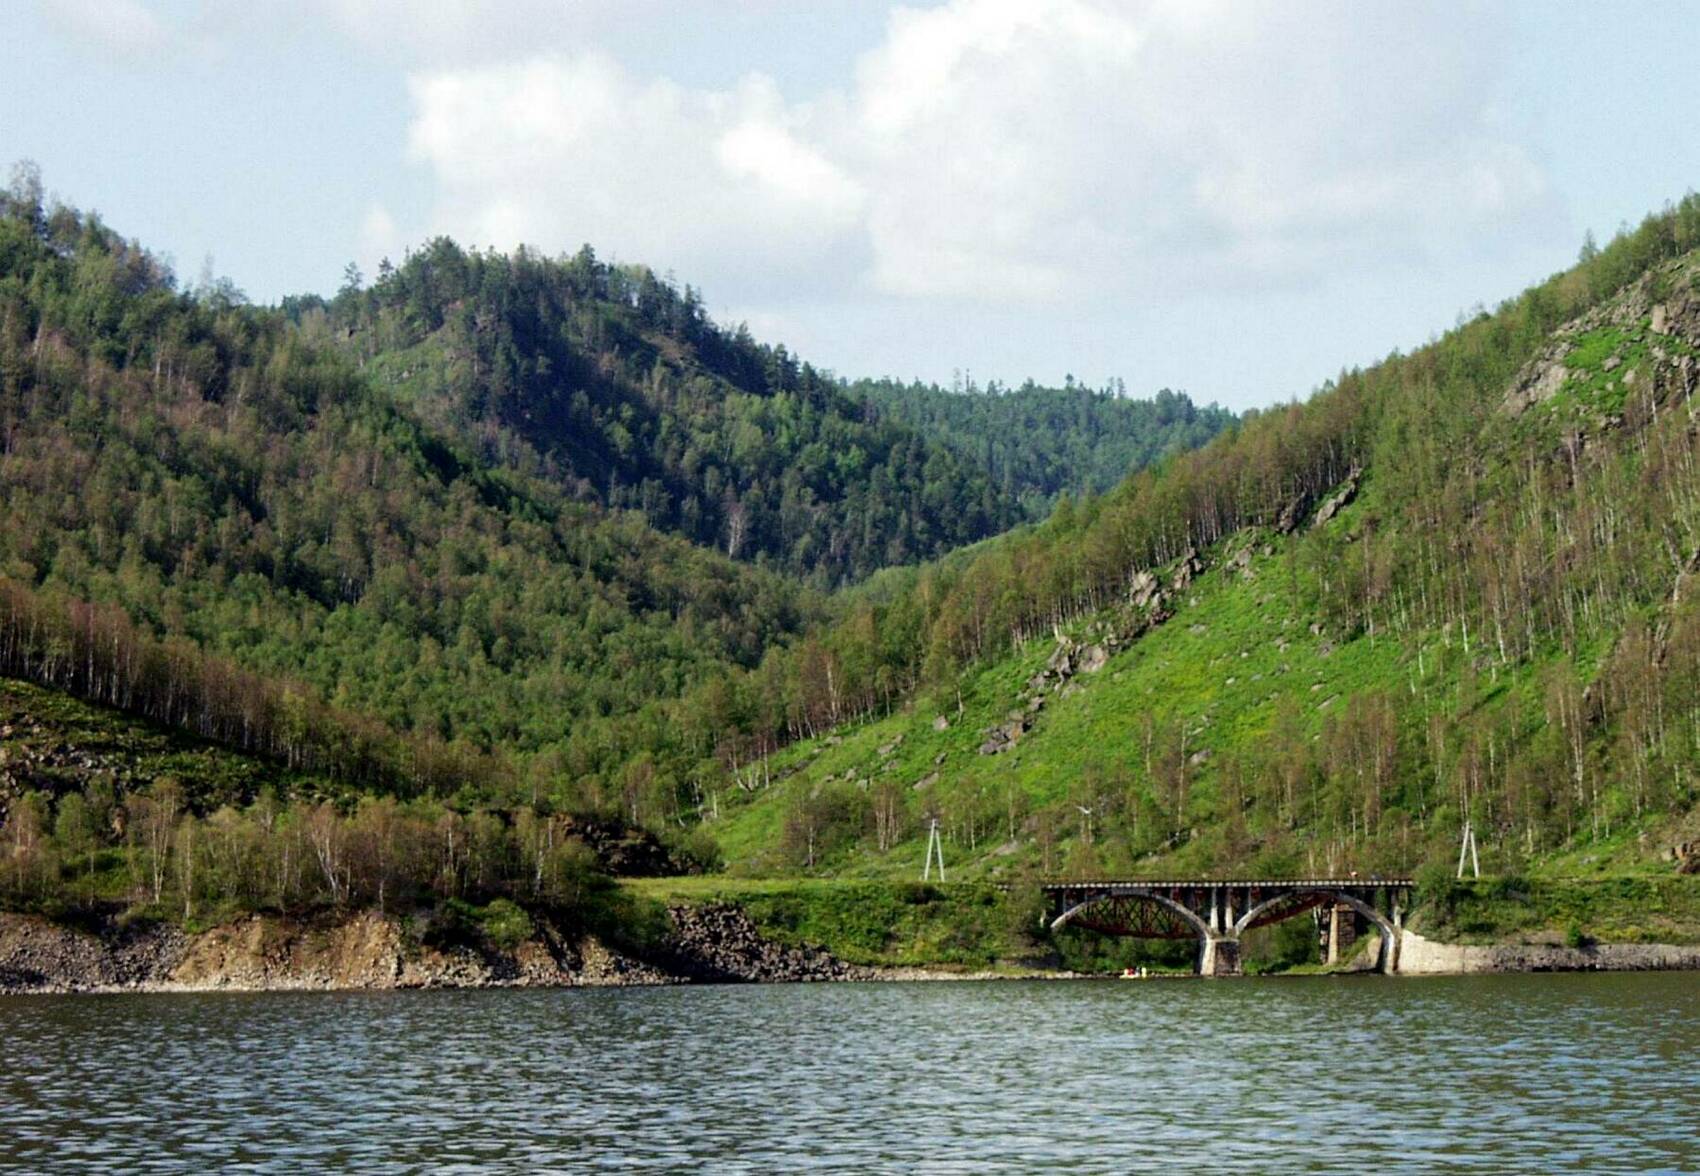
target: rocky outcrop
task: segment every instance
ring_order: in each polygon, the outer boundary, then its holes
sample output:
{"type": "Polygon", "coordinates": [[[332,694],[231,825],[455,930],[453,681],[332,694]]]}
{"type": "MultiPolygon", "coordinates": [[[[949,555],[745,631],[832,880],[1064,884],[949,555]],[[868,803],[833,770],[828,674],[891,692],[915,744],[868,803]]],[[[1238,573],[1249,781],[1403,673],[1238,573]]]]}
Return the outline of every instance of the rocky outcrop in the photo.
{"type": "Polygon", "coordinates": [[[169,978],[174,985],[193,988],[282,989],[333,989],[543,987],[665,983],[667,974],[617,954],[589,935],[569,942],[550,926],[540,925],[532,937],[506,950],[489,944],[422,945],[412,941],[404,921],[366,911],[341,921],[310,924],[259,916],[196,936],[169,978]]]}
{"type": "Polygon", "coordinates": [[[619,954],[589,935],[569,941],[546,924],[525,941],[505,950],[486,943],[428,947],[410,934],[407,920],[370,911],[345,916],[302,919],[255,915],[193,935],[163,924],[103,925],[77,930],[30,916],[0,915],[0,991],[57,991],[298,990],[505,987],[654,984],[677,980],[663,970],[619,954]]]}
{"type": "MultiPolygon", "coordinates": [[[[1683,258],[1655,269],[1611,299],[1555,330],[1546,345],[1519,371],[1500,406],[1507,415],[1516,416],[1555,397],[1571,379],[1573,371],[1568,362],[1582,336],[1610,327],[1626,332],[1630,343],[1645,345],[1644,363],[1622,375],[1624,386],[1647,387],[1654,403],[1667,404],[1691,397],[1700,386],[1700,362],[1691,351],[1700,341],[1700,287],[1694,282],[1698,271],[1693,261],[1683,258]]],[[[1625,356],[1613,353],[1600,360],[1599,369],[1609,374],[1624,366],[1625,356]]],[[[1599,423],[1614,426],[1622,423],[1621,417],[1599,423]]]]}
{"type": "Polygon", "coordinates": [[[675,906],[668,911],[675,927],[658,956],[674,975],[697,982],[734,983],[828,981],[876,978],[876,970],[847,964],[820,948],[785,946],[763,936],[743,908],[729,902],[697,906],[675,906]]]}
{"type": "Polygon", "coordinates": [[[568,833],[584,842],[596,856],[599,868],[604,872],[617,877],[665,877],[699,872],[699,864],[677,858],[648,830],[616,818],[578,816],[569,818],[568,833]]]}
{"type": "Polygon", "coordinates": [[[1206,566],[1195,549],[1189,547],[1180,559],[1171,579],[1171,590],[1179,593],[1191,584],[1194,578],[1204,572],[1206,566]]]}
{"type": "Polygon", "coordinates": [[[1102,644],[1093,644],[1085,647],[1081,650],[1077,665],[1077,672],[1087,674],[1097,674],[1108,664],[1109,654],[1102,644]]]}
{"type": "Polygon", "coordinates": [[[1341,509],[1352,502],[1358,491],[1359,481],[1362,475],[1361,467],[1353,465],[1336,491],[1325,499],[1317,509],[1311,524],[1312,528],[1321,526],[1336,517],[1341,509]]]}
{"type": "Polygon", "coordinates": [[[80,931],[31,916],[0,914],[0,992],[35,991],[99,991],[146,987],[168,977],[187,949],[188,937],[174,928],[150,924],[125,926],[110,924],[80,931]]]}
{"type": "Polygon", "coordinates": [[[995,755],[1012,749],[1032,727],[1032,719],[1030,714],[1016,713],[1005,722],[988,727],[981,733],[986,737],[978,749],[980,755],[995,755]]]}
{"type": "Polygon", "coordinates": [[[1274,528],[1277,533],[1285,535],[1294,533],[1309,514],[1314,498],[1309,492],[1301,492],[1286,503],[1278,513],[1274,523],[1274,528]]]}
{"type": "MultiPolygon", "coordinates": [[[[1025,690],[1005,719],[982,730],[984,738],[978,749],[981,755],[995,755],[1012,750],[1031,729],[1051,695],[1065,696],[1079,689],[1077,676],[1101,673],[1113,655],[1174,615],[1157,574],[1143,570],[1130,576],[1128,601],[1087,627],[1083,641],[1057,631],[1056,645],[1044,668],[1027,681],[1025,690]]],[[[1187,585],[1206,567],[1195,550],[1189,549],[1178,565],[1173,577],[1176,590],[1187,585]]]]}
{"type": "Polygon", "coordinates": [[[1338,515],[1341,509],[1353,501],[1358,491],[1363,472],[1361,466],[1354,464],[1334,492],[1318,502],[1311,491],[1302,491],[1289,500],[1277,513],[1272,525],[1275,533],[1287,535],[1297,532],[1308,517],[1312,528],[1323,525],[1338,515]]]}
{"type": "Polygon", "coordinates": [[[1132,576],[1129,587],[1128,602],[1130,606],[1136,609],[1160,608],[1164,602],[1160,582],[1154,574],[1147,570],[1141,570],[1132,576]]]}
{"type": "Polygon", "coordinates": [[[1402,933],[1397,970],[1401,975],[1433,975],[1557,971],[1638,971],[1700,969],[1700,946],[1653,944],[1589,944],[1577,947],[1541,944],[1466,945],[1439,943],[1407,930],[1402,933]]]}
{"type": "Polygon", "coordinates": [[[683,983],[792,982],[883,978],[879,970],[848,965],[821,948],[785,946],[764,936],[740,906],[721,903],[670,908],[673,931],[641,960],[615,950],[593,935],[568,936],[534,916],[534,934],[519,944],[502,948],[486,941],[432,943],[428,918],[368,912],[300,918],[256,914],[193,935],[165,924],[108,922],[77,929],[32,916],[0,913],[0,992],[377,990],[447,988],[620,986],[683,983]]]}

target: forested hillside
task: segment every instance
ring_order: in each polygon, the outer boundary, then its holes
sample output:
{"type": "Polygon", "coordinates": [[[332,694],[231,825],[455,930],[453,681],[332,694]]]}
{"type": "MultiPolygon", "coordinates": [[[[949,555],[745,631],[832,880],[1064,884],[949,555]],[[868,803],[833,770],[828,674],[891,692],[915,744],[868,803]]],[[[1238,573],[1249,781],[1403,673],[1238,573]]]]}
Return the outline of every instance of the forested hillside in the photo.
{"type": "Polygon", "coordinates": [[[336,300],[291,299],[286,310],[309,338],[332,340],[428,424],[492,465],[519,470],[564,488],[579,500],[640,511],[650,524],[737,558],[762,562],[825,587],[944,553],[1043,514],[1056,492],[1072,488],[1103,490],[1165,452],[1202,443],[1233,418],[1167,393],[1152,401],[1030,389],[983,402],[944,400],[937,389],[844,383],[787,352],[711,322],[696,291],[659,278],[646,267],[601,263],[587,246],[571,259],[469,252],[440,237],[362,287],[355,274],[336,300]]]}
{"type": "Polygon", "coordinates": [[[379,387],[388,388],[438,431],[462,440],[485,464],[518,469],[566,489],[578,500],[641,511],[646,521],[736,558],[755,559],[828,586],[888,565],[913,562],[1001,531],[1019,517],[1019,508],[973,461],[895,421],[880,421],[842,393],[837,382],[778,347],[758,344],[745,331],[727,332],[709,320],[694,289],[678,290],[643,267],[605,265],[587,248],[570,260],[464,251],[440,238],[380,275],[370,289],[348,288],[328,307],[307,299],[290,306],[310,337],[337,338],[379,387]]]}
{"type": "Polygon", "coordinates": [[[794,745],[733,791],[715,829],[731,860],[744,868],[906,873],[919,865],[922,831],[935,816],[972,869],[1405,869],[1455,853],[1464,820],[1473,821],[1493,867],[1639,865],[1693,836],[1700,752],[1700,604],[1700,435],[1691,400],[1700,382],[1700,198],[1690,197],[1562,273],[1416,352],[1341,375],[1308,403],[1257,414],[1201,450],[1174,458],[1034,530],[918,573],[795,657],[787,706],[764,705],[762,679],[734,691],[754,743],[779,745],[863,715],[875,722],[794,745]],[[881,677],[914,684],[913,707],[882,719],[881,677]]]}
{"type": "MultiPolygon", "coordinates": [[[[156,258],[90,216],[43,200],[38,178],[24,168],[0,210],[0,671],[74,692],[361,790],[549,795],[570,808],[624,807],[634,820],[676,815],[742,751],[743,735],[675,724],[719,720],[668,708],[683,693],[752,670],[839,608],[783,568],[824,584],[984,535],[1018,518],[1019,506],[967,457],[873,411],[805,363],[708,321],[694,292],[583,253],[569,260],[467,253],[440,239],[367,287],[353,279],[333,302],[304,297],[276,311],[250,306],[227,282],[185,290],[156,258]]],[[[878,687],[888,701],[906,684],[889,678],[878,687]]]]}
{"type": "Polygon", "coordinates": [[[1185,394],[1163,389],[1150,399],[1131,399],[1119,380],[1099,391],[1071,381],[1059,389],[1028,383],[1013,389],[994,382],[982,387],[970,380],[958,390],[929,384],[858,380],[848,390],[887,416],[942,440],[990,474],[994,485],[1020,502],[1029,519],[1043,519],[1063,493],[1078,498],[1107,492],[1131,474],[1164,456],[1199,447],[1233,423],[1233,414],[1214,405],[1199,408],[1185,394]]]}
{"type": "MultiPolygon", "coordinates": [[[[1700,200],[1693,196],[1431,345],[1334,378],[1307,402],[1246,415],[1200,449],[1172,453],[1099,496],[1063,494],[1045,521],[820,595],[781,568],[828,584],[1015,520],[1082,445],[1104,459],[1119,433],[1082,406],[1073,439],[974,457],[971,437],[1030,401],[918,413],[915,429],[784,355],[707,325],[689,292],[597,261],[466,254],[445,242],[329,302],[257,310],[225,288],[181,292],[155,259],[88,217],[13,190],[0,223],[0,671],[151,718],[283,765],[286,789],[360,813],[362,793],[449,807],[499,824],[591,811],[715,838],[736,870],[907,874],[935,817],[969,871],[1408,868],[1451,852],[1467,818],[1497,863],[1641,864],[1692,823],[1700,761],[1700,424],[1700,200]]],[[[1157,402],[1174,444],[1220,422],[1173,399],[1157,402]]],[[[258,803],[212,792],[190,773],[181,780],[188,812],[258,803]]],[[[28,802],[31,836],[48,838],[63,798],[51,788],[28,802]]]]}
{"type": "Polygon", "coordinates": [[[654,530],[637,515],[578,502],[539,476],[489,463],[410,413],[338,350],[297,330],[283,314],[245,306],[227,290],[179,291],[157,260],[89,216],[46,207],[27,189],[9,196],[0,225],[0,668],[366,786],[438,790],[441,760],[480,765],[450,774],[488,788],[528,753],[545,753],[539,772],[587,777],[615,745],[598,724],[657,724],[656,706],[732,665],[755,667],[767,649],[821,614],[821,600],[791,582],[654,530]]]}

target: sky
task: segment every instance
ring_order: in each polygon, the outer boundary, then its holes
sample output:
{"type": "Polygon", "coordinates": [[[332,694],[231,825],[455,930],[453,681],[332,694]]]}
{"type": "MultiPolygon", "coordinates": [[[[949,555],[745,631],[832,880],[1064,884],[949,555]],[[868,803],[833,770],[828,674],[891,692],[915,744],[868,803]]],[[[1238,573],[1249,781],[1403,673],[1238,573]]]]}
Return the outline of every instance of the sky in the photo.
{"type": "Polygon", "coordinates": [[[711,312],[842,376],[1125,384],[1132,395],[1169,387],[1240,410],[1301,397],[1343,369],[1414,347],[1572,262],[1587,231],[1602,239],[1700,185],[1700,23],[1682,5],[1254,0],[950,0],[942,4],[782,0],[12,0],[0,49],[0,167],[33,159],[50,191],[171,259],[185,283],[209,266],[260,302],[337,288],[351,259],[365,272],[440,233],[472,246],[570,253],[589,242],[603,258],[644,264],[700,289],[711,312]]]}

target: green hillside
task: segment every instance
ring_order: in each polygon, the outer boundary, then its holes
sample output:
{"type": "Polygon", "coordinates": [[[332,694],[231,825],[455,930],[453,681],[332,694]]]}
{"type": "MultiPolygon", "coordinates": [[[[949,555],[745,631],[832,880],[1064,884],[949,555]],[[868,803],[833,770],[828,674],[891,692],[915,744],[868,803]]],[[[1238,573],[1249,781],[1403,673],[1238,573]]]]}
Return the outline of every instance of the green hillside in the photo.
{"type": "Polygon", "coordinates": [[[484,461],[458,437],[432,427],[330,344],[222,289],[182,292],[159,261],[88,215],[13,195],[0,213],[0,497],[0,669],[372,788],[406,792],[470,786],[499,792],[537,755],[550,785],[566,775],[595,793],[602,760],[624,760],[619,726],[654,724],[643,712],[732,666],[756,667],[767,649],[825,614],[821,596],[795,582],[655,530],[639,515],[579,501],[544,476],[484,461]]]}
{"type": "Polygon", "coordinates": [[[1574,875],[1669,869],[1670,846],[1694,837],[1700,746],[1700,603],[1700,477],[1691,397],[1699,384],[1700,202],[1692,198],[1584,263],[1418,352],[1342,377],[1305,406],[1276,411],[1031,533],[994,544],[933,582],[917,695],[887,717],[795,743],[722,797],[712,829],[732,869],[902,877],[920,873],[926,827],[937,818],[958,877],[1012,877],[1035,873],[1402,871],[1455,856],[1464,819],[1475,822],[1491,871],[1574,875]],[[1086,668],[1037,683],[1060,649],[1086,668]]]}
{"type": "MultiPolygon", "coordinates": [[[[1491,873],[1549,879],[1669,873],[1668,847],[1695,838],[1700,734],[1700,429],[1700,198],[1691,197],[1424,348],[1336,376],[1308,401],[1245,415],[1200,448],[1170,453],[1100,495],[1062,495],[1045,520],[967,543],[1041,492],[1073,445],[1111,435],[1088,420],[1073,440],[1048,438],[1019,476],[967,443],[995,412],[944,427],[864,419],[848,387],[700,319],[689,292],[594,260],[468,255],[441,241],[367,288],[265,311],[221,288],[182,292],[155,259],[88,216],[12,192],[0,224],[0,671],[269,764],[278,801],[348,825],[362,882],[326,869],[312,902],[387,893],[383,846],[418,839],[412,887],[466,864],[425,832],[443,821],[492,829],[500,876],[582,878],[568,856],[535,873],[539,835],[556,854],[555,822],[597,812],[666,831],[683,856],[747,877],[902,879],[919,872],[926,830],[937,820],[953,878],[1001,880],[1060,873],[1441,870],[1471,821],[1491,873]],[[872,464],[812,468],[816,435],[872,464]],[[715,469],[727,514],[686,516],[715,469]],[[952,531],[976,494],[1002,511],[952,531]],[[733,515],[776,527],[724,543],[733,515]],[[801,514],[752,507],[803,490],[801,514]],[[960,543],[927,563],[869,569],[960,543]]],[[[62,806],[97,808],[107,793],[11,781],[7,833],[40,901],[72,856],[117,852],[132,872],[143,849],[97,821],[74,852],[58,842],[62,806]]],[[[136,803],[260,828],[281,862],[258,788],[208,768],[136,803]]],[[[307,901],[279,877],[270,902],[307,901]]]]}
{"type": "Polygon", "coordinates": [[[1202,443],[1232,421],[1228,412],[1194,412],[1190,403],[1129,401],[1100,406],[1024,395],[1029,414],[1046,409],[1037,438],[1058,452],[1042,466],[1010,462],[966,439],[963,424],[937,411],[909,411],[930,397],[922,388],[869,400],[871,388],[846,385],[778,346],[757,343],[744,328],[723,329],[708,318],[697,290],[660,279],[646,267],[603,264],[587,246],[572,258],[469,252],[441,237],[380,274],[368,289],[352,283],[333,301],[291,299],[287,310],[308,337],[332,340],[409,410],[492,465],[521,469],[587,502],[640,512],[651,525],[740,559],[761,561],[826,588],[892,565],[915,563],[1005,530],[1069,482],[1057,467],[1062,456],[1084,446],[1108,447],[1096,466],[1116,465],[1107,485],[1170,449],[1202,443]]]}
{"type": "MultiPolygon", "coordinates": [[[[835,381],[705,319],[693,293],[583,254],[565,261],[469,254],[439,240],[367,289],[353,283],[333,303],[301,298],[278,310],[250,306],[227,282],[185,290],[164,263],[93,216],[47,200],[29,169],[0,199],[0,672],[237,752],[282,774],[268,783],[282,799],[332,796],[350,820],[370,797],[453,804],[455,813],[613,813],[675,831],[736,764],[743,744],[719,745],[713,708],[729,681],[784,672],[786,649],[829,618],[885,592],[882,577],[838,601],[779,569],[787,565],[821,583],[982,535],[1014,518],[1013,500],[981,517],[975,502],[1002,502],[967,459],[903,426],[869,420],[835,381]],[[742,520],[748,542],[724,542],[727,520],[742,520]],[[706,529],[688,526],[692,495],[697,489],[706,529]]],[[[115,796],[36,784],[10,775],[0,802],[51,844],[61,802],[124,807],[130,792],[119,780],[115,796]]],[[[224,771],[174,773],[171,806],[199,819],[256,803],[257,783],[231,793],[224,771]]],[[[123,836],[96,822],[97,849],[123,836]]]]}

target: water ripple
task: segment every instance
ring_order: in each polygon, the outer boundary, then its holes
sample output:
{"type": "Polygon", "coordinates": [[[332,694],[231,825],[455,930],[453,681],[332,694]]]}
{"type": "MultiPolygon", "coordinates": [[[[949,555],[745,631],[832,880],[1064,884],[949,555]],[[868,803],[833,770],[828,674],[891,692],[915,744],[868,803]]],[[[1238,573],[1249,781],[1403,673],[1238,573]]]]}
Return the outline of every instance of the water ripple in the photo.
{"type": "Polygon", "coordinates": [[[0,1168],[229,1172],[557,1170],[939,1172],[1127,1169],[1139,1165],[1255,1171],[1679,1171],[1700,1168],[1700,1094],[1691,1073],[1700,1049],[1700,977],[1666,974],[1190,983],[873,984],[781,987],[349,994],[224,994],[0,998],[0,1168]]]}

